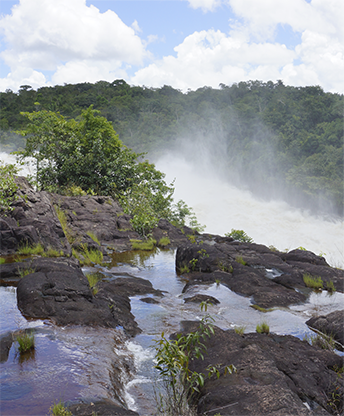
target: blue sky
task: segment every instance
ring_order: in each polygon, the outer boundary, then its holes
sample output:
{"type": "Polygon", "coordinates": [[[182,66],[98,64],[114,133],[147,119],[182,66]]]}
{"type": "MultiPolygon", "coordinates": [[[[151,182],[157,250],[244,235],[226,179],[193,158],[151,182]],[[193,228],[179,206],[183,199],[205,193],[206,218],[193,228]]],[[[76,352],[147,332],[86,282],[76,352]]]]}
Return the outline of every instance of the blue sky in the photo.
{"type": "Polygon", "coordinates": [[[168,85],[184,90],[208,86],[217,88],[220,83],[230,85],[235,82],[257,79],[263,81],[282,79],[285,84],[298,86],[319,85],[326,91],[344,93],[344,0],[152,0],[0,0],[0,91],[11,89],[16,92],[21,85],[30,85],[35,89],[41,86],[81,82],[112,81],[121,77],[132,85],[145,85],[149,87],[168,85]]]}

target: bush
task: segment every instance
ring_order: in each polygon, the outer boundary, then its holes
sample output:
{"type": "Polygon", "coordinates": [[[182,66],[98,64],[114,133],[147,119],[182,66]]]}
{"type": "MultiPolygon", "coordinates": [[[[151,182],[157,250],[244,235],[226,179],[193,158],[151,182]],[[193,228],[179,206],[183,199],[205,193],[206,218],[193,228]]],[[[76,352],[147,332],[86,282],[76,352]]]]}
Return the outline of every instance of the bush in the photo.
{"type": "Polygon", "coordinates": [[[234,240],[246,243],[252,243],[254,242],[252,238],[247,235],[245,231],[241,230],[239,230],[231,229],[231,232],[229,233],[225,233],[225,236],[230,237],[232,237],[234,240]]]}
{"type": "Polygon", "coordinates": [[[15,182],[15,177],[18,173],[18,169],[15,165],[11,164],[4,164],[0,160],[0,175],[1,179],[0,184],[0,212],[12,211],[11,203],[19,197],[16,194],[18,187],[15,182]]]}

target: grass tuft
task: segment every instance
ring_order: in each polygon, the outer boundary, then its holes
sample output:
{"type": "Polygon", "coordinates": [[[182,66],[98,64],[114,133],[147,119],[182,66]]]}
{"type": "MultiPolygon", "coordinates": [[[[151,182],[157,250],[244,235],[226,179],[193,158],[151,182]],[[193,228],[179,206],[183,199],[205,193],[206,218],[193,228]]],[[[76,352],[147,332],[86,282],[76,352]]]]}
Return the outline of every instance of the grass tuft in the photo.
{"type": "Polygon", "coordinates": [[[98,282],[102,280],[103,276],[101,273],[97,273],[90,273],[86,275],[87,278],[91,289],[94,296],[97,292],[98,294],[98,288],[97,286],[98,282]]]}
{"type": "Polygon", "coordinates": [[[100,246],[100,242],[98,238],[92,231],[88,231],[86,234],[96,243],[100,246]]]}
{"type": "Polygon", "coordinates": [[[245,332],[246,328],[246,326],[240,325],[242,326],[238,326],[234,328],[235,333],[241,336],[243,336],[245,332]]]}
{"type": "Polygon", "coordinates": [[[153,250],[156,244],[156,240],[151,238],[149,239],[144,241],[140,240],[132,239],[130,241],[133,250],[139,250],[148,251],[153,250]]]}
{"type": "Polygon", "coordinates": [[[333,337],[334,336],[323,334],[317,333],[312,335],[306,334],[304,335],[303,340],[304,341],[308,342],[310,345],[318,347],[322,349],[333,351],[336,347],[336,343],[333,337]]]}
{"type": "Polygon", "coordinates": [[[334,285],[333,281],[330,281],[326,282],[326,289],[329,293],[333,294],[332,293],[336,292],[336,289],[334,285]]]}
{"type": "Polygon", "coordinates": [[[256,328],[256,332],[260,334],[269,334],[270,330],[269,326],[266,322],[262,322],[262,323],[257,325],[256,328]]]}
{"type": "Polygon", "coordinates": [[[244,260],[243,260],[242,256],[238,256],[235,258],[236,262],[237,262],[243,265],[245,265],[248,263],[244,260]]]}
{"type": "Polygon", "coordinates": [[[44,253],[44,249],[42,245],[40,243],[33,245],[31,245],[27,242],[26,242],[19,247],[17,253],[21,255],[41,255],[44,253]]]}
{"type": "Polygon", "coordinates": [[[18,344],[18,349],[20,353],[24,353],[29,351],[35,348],[35,342],[34,333],[31,331],[27,331],[23,330],[18,333],[15,338],[18,344]]]}
{"type": "Polygon", "coordinates": [[[317,290],[321,290],[323,287],[323,282],[320,276],[316,276],[314,277],[307,273],[306,273],[304,274],[303,275],[303,280],[307,288],[308,287],[317,290]]]}
{"type": "Polygon", "coordinates": [[[49,416],[72,416],[72,413],[65,407],[64,403],[61,400],[57,403],[56,403],[50,407],[49,412],[49,416]]]}
{"type": "Polygon", "coordinates": [[[267,309],[259,306],[255,304],[253,304],[249,306],[252,307],[252,308],[264,313],[270,312],[273,311],[273,308],[269,308],[267,309]]]}
{"type": "Polygon", "coordinates": [[[0,265],[5,263],[6,262],[5,258],[0,257],[0,265]]]}
{"type": "Polygon", "coordinates": [[[170,239],[167,237],[162,237],[159,241],[157,245],[159,246],[157,247],[161,247],[163,248],[167,246],[171,243],[170,239]]]}

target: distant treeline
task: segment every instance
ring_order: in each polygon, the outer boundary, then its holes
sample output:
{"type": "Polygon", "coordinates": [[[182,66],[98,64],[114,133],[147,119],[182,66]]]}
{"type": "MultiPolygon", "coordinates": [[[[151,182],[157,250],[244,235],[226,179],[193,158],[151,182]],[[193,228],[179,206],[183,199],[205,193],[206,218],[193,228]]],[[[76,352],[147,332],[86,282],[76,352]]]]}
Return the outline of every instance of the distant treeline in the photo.
{"type": "Polygon", "coordinates": [[[152,157],[156,157],[168,149],[183,148],[188,159],[203,164],[202,155],[206,154],[210,162],[221,169],[224,178],[234,181],[239,186],[248,187],[263,197],[281,196],[296,204],[300,202],[317,210],[334,209],[336,214],[343,215],[343,95],[326,93],[319,87],[286,87],[280,80],[276,83],[255,81],[243,82],[229,86],[223,84],[217,89],[206,87],[184,93],[169,86],[154,88],[130,86],[123,80],[116,80],[111,83],[103,81],[94,84],[88,83],[41,88],[36,91],[24,84],[16,94],[10,90],[0,94],[1,120],[0,151],[11,151],[24,146],[23,139],[12,132],[25,126],[27,119],[19,114],[24,111],[47,110],[59,112],[66,117],[77,118],[83,110],[91,105],[111,122],[123,143],[137,152],[147,152],[152,157]]]}

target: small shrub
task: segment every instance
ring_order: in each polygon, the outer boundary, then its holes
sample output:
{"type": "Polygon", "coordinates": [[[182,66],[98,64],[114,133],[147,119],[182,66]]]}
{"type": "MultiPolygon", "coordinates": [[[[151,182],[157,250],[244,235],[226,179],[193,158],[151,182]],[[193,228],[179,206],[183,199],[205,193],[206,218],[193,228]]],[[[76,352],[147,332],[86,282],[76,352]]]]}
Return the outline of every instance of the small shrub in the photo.
{"type": "Polygon", "coordinates": [[[242,256],[238,256],[235,258],[236,262],[237,262],[243,265],[246,265],[247,264],[245,260],[243,260],[242,256]]]}
{"type": "Polygon", "coordinates": [[[168,246],[171,242],[169,238],[167,237],[162,237],[159,241],[157,245],[160,247],[164,247],[168,246]]]}
{"type": "Polygon", "coordinates": [[[195,271],[194,270],[196,269],[196,265],[198,261],[198,259],[196,258],[194,258],[189,261],[189,262],[191,270],[195,271]]]}
{"type": "Polygon", "coordinates": [[[34,333],[31,331],[27,331],[23,330],[18,333],[15,338],[18,344],[18,349],[20,353],[24,353],[29,351],[35,348],[35,342],[34,333]]]}
{"type": "Polygon", "coordinates": [[[50,407],[49,412],[49,416],[72,416],[72,414],[65,406],[62,402],[63,401],[58,401],[60,402],[56,403],[50,407]]]}
{"type": "Polygon", "coordinates": [[[231,232],[229,233],[225,233],[225,236],[230,237],[232,237],[234,240],[246,243],[252,243],[254,242],[252,238],[247,235],[245,231],[241,230],[239,230],[231,229],[231,232]]]}
{"type": "Polygon", "coordinates": [[[195,235],[191,234],[187,235],[188,240],[193,244],[196,244],[196,239],[195,235]]]}
{"type": "Polygon", "coordinates": [[[156,244],[156,240],[151,238],[147,240],[138,240],[132,239],[130,240],[132,247],[133,250],[139,250],[148,251],[153,250],[156,244]]]}
{"type": "Polygon", "coordinates": [[[269,334],[270,330],[269,325],[265,322],[263,322],[259,324],[256,327],[256,332],[260,334],[269,334]]]}
{"type": "Polygon", "coordinates": [[[41,255],[44,253],[44,249],[42,245],[39,243],[35,245],[31,245],[27,242],[26,242],[19,247],[17,252],[21,255],[41,255]]]}
{"type": "Polygon", "coordinates": [[[86,234],[95,242],[100,246],[100,243],[98,238],[92,231],[88,231],[86,234]]]}
{"type": "Polygon", "coordinates": [[[323,282],[321,278],[322,277],[316,276],[314,277],[307,273],[306,272],[303,276],[303,280],[306,286],[313,289],[317,290],[321,290],[323,287],[323,282]]]}
{"type": "Polygon", "coordinates": [[[0,257],[0,265],[5,263],[6,262],[5,258],[0,257]]]}
{"type": "Polygon", "coordinates": [[[246,329],[246,326],[238,326],[234,328],[235,333],[241,336],[243,336],[246,329]]]}
{"type": "Polygon", "coordinates": [[[13,211],[13,207],[11,207],[11,203],[19,197],[15,192],[19,189],[15,182],[15,177],[18,173],[18,169],[15,165],[11,164],[5,164],[0,160],[0,175],[1,179],[0,184],[0,212],[13,211]]]}

